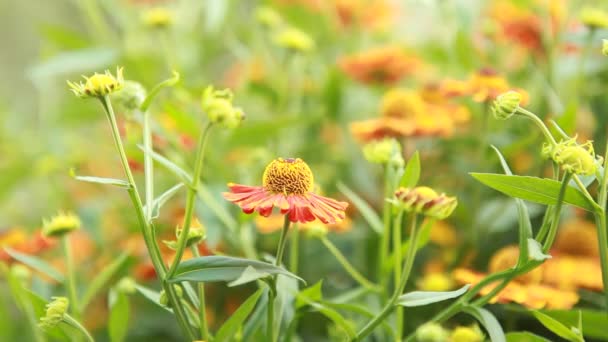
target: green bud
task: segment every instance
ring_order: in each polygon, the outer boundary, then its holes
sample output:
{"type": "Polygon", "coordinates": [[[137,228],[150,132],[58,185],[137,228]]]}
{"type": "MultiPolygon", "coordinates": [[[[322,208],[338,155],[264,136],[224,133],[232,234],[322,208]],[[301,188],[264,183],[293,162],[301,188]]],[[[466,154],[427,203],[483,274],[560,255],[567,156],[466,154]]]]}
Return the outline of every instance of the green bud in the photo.
{"type": "Polygon", "coordinates": [[[123,277],[118,283],[116,286],[116,289],[121,292],[127,294],[131,294],[135,293],[137,289],[136,288],[137,284],[132,277],[123,277]]]}
{"type": "MultiPolygon", "coordinates": [[[[206,238],[206,229],[202,225],[198,219],[194,219],[188,231],[188,235],[186,239],[186,247],[189,247],[193,245],[197,244],[201,241],[206,238]]],[[[171,249],[176,250],[178,245],[177,240],[173,241],[168,241],[164,240],[163,243],[171,249]]],[[[178,226],[176,229],[176,237],[178,240],[184,228],[178,226]]]]}
{"type": "Polygon", "coordinates": [[[111,94],[111,98],[116,104],[120,105],[129,110],[133,110],[138,109],[146,98],[146,91],[144,87],[138,82],[132,81],[127,80],[121,89],[111,94]]]}
{"type": "Polygon", "coordinates": [[[606,56],[608,56],[608,41],[607,39],[603,39],[602,53],[606,56]]]}
{"type": "Polygon", "coordinates": [[[226,128],[234,128],[238,127],[245,117],[245,115],[241,109],[233,106],[232,99],[233,101],[233,95],[231,91],[227,89],[223,90],[215,90],[212,86],[208,86],[203,93],[201,105],[203,110],[207,115],[212,123],[219,125],[226,128]]]}
{"type": "Polygon", "coordinates": [[[75,215],[71,213],[60,213],[49,220],[43,220],[43,225],[42,232],[44,236],[49,237],[62,237],[62,236],[80,228],[81,222],[79,218],[75,215]]]}
{"type": "Polygon", "coordinates": [[[447,218],[453,213],[458,203],[456,198],[447,196],[443,193],[439,194],[429,187],[420,186],[422,187],[410,188],[400,188],[395,192],[395,196],[401,203],[405,211],[417,213],[440,220],[447,218]]]}
{"type": "Polygon", "coordinates": [[[502,94],[497,97],[492,106],[492,112],[495,118],[501,120],[505,120],[516,114],[522,99],[522,95],[515,91],[509,91],[502,94]]]}
{"type": "Polygon", "coordinates": [[[44,317],[41,317],[38,326],[43,329],[49,329],[54,327],[61,323],[67,311],[69,304],[68,298],[63,297],[52,297],[52,301],[46,305],[46,312],[44,317]]]}
{"type": "Polygon", "coordinates": [[[401,150],[401,145],[393,138],[386,138],[384,139],[370,142],[363,147],[363,152],[366,160],[372,163],[383,164],[387,164],[399,168],[404,166],[404,162],[401,150]]]}
{"type": "MultiPolygon", "coordinates": [[[[167,296],[164,290],[163,289],[160,293],[159,302],[162,306],[169,307],[171,307],[167,296]]],[[[176,285],[174,284],[173,286],[176,292],[178,298],[182,298],[183,296],[183,291],[181,287],[182,286],[176,285]]]]}
{"type": "Polygon", "coordinates": [[[427,323],[419,327],[416,331],[416,342],[443,342],[448,340],[449,334],[447,330],[443,328],[440,324],[431,322],[432,323],[427,323]]]}

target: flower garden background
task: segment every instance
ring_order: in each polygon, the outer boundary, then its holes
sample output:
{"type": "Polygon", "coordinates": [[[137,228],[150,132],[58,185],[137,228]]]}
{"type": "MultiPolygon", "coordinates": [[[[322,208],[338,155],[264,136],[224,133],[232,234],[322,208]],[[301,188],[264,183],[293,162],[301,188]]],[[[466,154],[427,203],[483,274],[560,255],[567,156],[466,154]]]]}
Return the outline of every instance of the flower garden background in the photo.
{"type": "Polygon", "coordinates": [[[608,5],[600,1],[528,0],[507,1],[371,0],[149,0],[0,1],[0,36],[4,47],[0,55],[1,160],[0,207],[0,341],[473,341],[608,341],[608,243],[607,216],[608,178],[605,174],[608,147],[608,5]]]}

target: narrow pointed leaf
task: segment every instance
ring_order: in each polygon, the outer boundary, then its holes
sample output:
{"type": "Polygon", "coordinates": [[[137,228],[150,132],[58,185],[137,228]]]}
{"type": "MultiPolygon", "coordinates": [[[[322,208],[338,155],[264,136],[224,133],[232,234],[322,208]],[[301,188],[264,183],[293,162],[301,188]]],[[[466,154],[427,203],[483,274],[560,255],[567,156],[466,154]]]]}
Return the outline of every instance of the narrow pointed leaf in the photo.
{"type": "MultiPolygon", "coordinates": [[[[160,212],[160,208],[172,197],[183,187],[184,183],[179,183],[174,186],[170,188],[153,200],[152,213],[152,218],[158,218],[160,212]]],[[[144,212],[148,211],[147,210],[147,204],[144,208],[144,212]]]]}
{"type": "Polygon", "coordinates": [[[24,264],[61,283],[64,281],[64,276],[57,270],[52,266],[43,260],[35,256],[24,254],[16,251],[5,246],[4,250],[12,257],[18,261],[24,264]]]}
{"type": "Polygon", "coordinates": [[[477,319],[481,323],[488,333],[492,342],[506,342],[506,338],[503,329],[498,321],[491,312],[485,309],[474,306],[468,306],[462,311],[464,311],[477,319]]]}
{"type": "Polygon", "coordinates": [[[70,169],[70,176],[77,180],[92,183],[107,185],[111,185],[123,188],[129,188],[130,186],[128,182],[124,180],[109,178],[90,176],[82,176],[76,175],[74,169],[70,169]]]}
{"type": "Polygon", "coordinates": [[[255,306],[263,292],[263,289],[259,289],[246,300],[230,317],[222,326],[218,331],[214,339],[215,342],[219,342],[232,341],[234,336],[243,324],[255,307],[255,306]]]}
{"type": "Polygon", "coordinates": [[[417,184],[420,177],[420,168],[421,170],[419,153],[417,150],[412,157],[411,157],[406,166],[403,174],[400,181],[400,186],[408,188],[414,187],[417,184]]]}
{"type": "Polygon", "coordinates": [[[550,330],[557,335],[569,341],[574,342],[579,342],[584,341],[583,337],[572,330],[557,320],[539,311],[535,311],[533,314],[537,320],[541,322],[546,328],[550,330]]]}
{"type": "Polygon", "coordinates": [[[442,301],[459,297],[463,294],[469,289],[470,285],[466,285],[461,288],[457,290],[453,291],[440,292],[426,291],[416,291],[405,294],[399,297],[397,304],[402,306],[409,307],[422,306],[442,301]]]}

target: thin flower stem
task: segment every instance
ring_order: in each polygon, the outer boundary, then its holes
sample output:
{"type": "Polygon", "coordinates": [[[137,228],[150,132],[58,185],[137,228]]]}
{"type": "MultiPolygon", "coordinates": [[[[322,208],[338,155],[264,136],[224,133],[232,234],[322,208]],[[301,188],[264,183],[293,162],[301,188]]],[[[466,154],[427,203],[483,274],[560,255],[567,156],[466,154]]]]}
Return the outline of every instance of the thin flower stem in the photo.
{"type": "Polygon", "coordinates": [[[393,174],[391,166],[387,164],[385,167],[385,185],[383,197],[383,229],[382,234],[380,238],[378,250],[377,273],[377,281],[381,284],[385,285],[384,269],[383,264],[389,253],[391,223],[391,216],[392,204],[384,200],[386,198],[390,197],[394,191],[393,184],[393,174]]]}
{"type": "Polygon", "coordinates": [[[208,123],[201,134],[197,146],[194,173],[192,176],[192,182],[189,187],[187,195],[182,231],[179,236],[175,256],[167,274],[167,278],[171,278],[175,273],[185,250],[187,239],[191,224],[194,207],[202,170],[204,158],[204,153],[210,130],[212,127],[212,123],[208,123]]]}
{"type": "Polygon", "coordinates": [[[150,115],[148,110],[143,113],[143,143],[145,152],[144,155],[144,180],[146,212],[146,221],[150,222],[152,218],[154,195],[154,186],[153,177],[154,173],[152,155],[151,157],[152,145],[152,135],[150,125],[150,115]]]}
{"type": "Polygon", "coordinates": [[[539,128],[545,137],[548,142],[553,146],[557,144],[557,142],[541,119],[533,113],[521,107],[518,107],[518,113],[523,115],[527,117],[533,121],[539,128]]]}
{"type": "Polygon", "coordinates": [[[140,227],[147,249],[156,272],[158,276],[162,280],[162,285],[173,308],[178,322],[183,332],[189,339],[194,340],[195,336],[188,323],[185,311],[180,304],[179,299],[175,290],[169,283],[165,281],[166,267],[163,260],[149,224],[146,220],[144,209],[134,178],[129,165],[125,150],[123,146],[115,116],[111,103],[108,96],[105,96],[100,99],[108,118],[110,125],[113,138],[120,157],[121,163],[129,184],[128,193],[135,209],[140,227]]]}
{"type": "Polygon", "coordinates": [[[606,211],[608,204],[608,176],[607,172],[608,164],[608,141],[607,141],[604,159],[604,173],[598,191],[598,200],[601,211],[595,214],[596,225],[597,229],[601,265],[602,269],[602,275],[604,294],[607,306],[608,304],[608,239],[606,211]]]}
{"type": "MultiPolygon", "coordinates": [[[[407,258],[403,267],[402,276],[399,284],[392,296],[380,313],[375,317],[362,329],[358,333],[351,341],[360,341],[370,334],[392,311],[395,307],[399,297],[405,288],[413,265],[417,248],[419,235],[419,231],[417,228],[417,215],[412,214],[408,223],[411,231],[410,236],[411,243],[408,245],[407,258]]],[[[397,337],[401,340],[401,335],[397,337]]]]}
{"type": "Polygon", "coordinates": [[[69,238],[69,234],[67,234],[62,237],[62,242],[67,274],[66,285],[69,298],[70,302],[71,314],[78,320],[80,316],[78,301],[74,264],[73,256],[72,251],[70,244],[69,238]]]}
{"type": "Polygon", "coordinates": [[[65,323],[73,327],[78,330],[86,337],[87,341],[92,342],[94,342],[94,339],[88,330],[81,324],[75,319],[69,315],[64,315],[63,320],[65,323]]]}
{"type": "Polygon", "coordinates": [[[299,254],[299,237],[300,233],[298,228],[292,230],[290,245],[290,256],[289,269],[291,273],[298,274],[299,254]]]}
{"type": "Polygon", "coordinates": [[[560,219],[561,211],[566,190],[568,187],[569,182],[572,176],[572,173],[568,172],[564,176],[562,182],[553,214],[553,218],[548,232],[547,237],[543,245],[543,252],[546,254],[553,244],[556,236],[558,226],[560,219]]]}
{"type": "Polygon", "coordinates": [[[318,237],[325,246],[332,254],[349,275],[362,286],[370,290],[370,291],[379,292],[381,291],[380,287],[367,279],[359,272],[355,268],[332,242],[325,236],[318,237]]]}
{"type": "MultiPolygon", "coordinates": [[[[269,293],[269,300],[267,312],[267,337],[270,342],[276,342],[278,337],[278,332],[274,332],[274,307],[276,295],[276,287],[277,277],[275,274],[270,281],[271,287],[269,293]]],[[[283,256],[290,224],[289,216],[285,214],[284,222],[279,241],[275,261],[275,266],[280,266],[283,256]]]]}
{"type": "Polygon", "coordinates": [[[575,182],[581,191],[588,202],[593,206],[595,210],[601,212],[602,208],[600,205],[598,205],[590,194],[587,189],[578,176],[579,175],[573,174],[573,178],[575,182]]]}
{"type": "MultiPolygon", "coordinates": [[[[402,251],[402,238],[401,234],[402,226],[403,210],[400,210],[396,217],[394,221],[393,232],[393,245],[394,263],[393,267],[394,279],[394,287],[398,288],[401,277],[402,251]]],[[[403,335],[403,307],[396,307],[397,325],[397,335],[399,339],[403,335]]]]}
{"type": "MultiPolygon", "coordinates": [[[[198,290],[199,308],[199,328],[202,339],[206,341],[210,340],[209,335],[210,337],[209,330],[206,315],[205,288],[205,282],[198,282],[197,285],[198,290]]],[[[197,245],[193,245],[191,248],[194,257],[200,257],[200,253],[197,245]]]]}

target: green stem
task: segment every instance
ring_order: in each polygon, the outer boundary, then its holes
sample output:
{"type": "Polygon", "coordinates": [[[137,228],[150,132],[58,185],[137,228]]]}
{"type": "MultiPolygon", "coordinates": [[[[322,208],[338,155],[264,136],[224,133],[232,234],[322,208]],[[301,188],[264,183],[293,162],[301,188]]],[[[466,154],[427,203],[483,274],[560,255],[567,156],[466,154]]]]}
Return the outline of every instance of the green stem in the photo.
{"type": "Polygon", "coordinates": [[[573,174],[573,178],[575,182],[581,191],[588,202],[592,206],[593,206],[596,211],[600,212],[602,211],[602,207],[596,203],[592,196],[590,194],[587,189],[578,176],[579,175],[573,174]]]}
{"type": "Polygon", "coordinates": [[[518,110],[518,113],[527,117],[533,121],[541,131],[545,137],[548,142],[552,145],[554,146],[558,143],[556,141],[546,126],[540,118],[533,113],[521,107],[518,107],[517,112],[518,110]]]}
{"type": "Polygon", "coordinates": [[[566,190],[569,186],[569,182],[572,176],[572,173],[568,172],[564,175],[562,182],[553,214],[553,219],[547,235],[547,237],[543,245],[543,252],[546,254],[553,244],[555,238],[557,233],[557,230],[560,219],[561,211],[566,190]]]}
{"type": "MultiPolygon", "coordinates": [[[[402,226],[403,211],[401,210],[395,218],[395,222],[393,228],[393,245],[394,263],[393,267],[394,277],[394,285],[395,289],[398,288],[400,281],[401,277],[402,255],[402,238],[401,234],[402,226]]],[[[400,339],[403,335],[403,308],[399,306],[396,308],[397,328],[397,337],[400,339]]]]}
{"type": "Polygon", "coordinates": [[[385,201],[385,199],[391,197],[393,190],[394,192],[393,183],[393,174],[391,166],[387,164],[385,167],[385,184],[383,202],[383,231],[379,241],[377,267],[377,282],[378,282],[384,285],[385,283],[383,263],[386,259],[389,253],[391,223],[391,214],[392,206],[390,202],[385,201]]]}
{"type": "MultiPolygon", "coordinates": [[[[205,282],[198,282],[197,284],[199,304],[199,322],[200,320],[199,328],[201,336],[203,340],[208,341],[210,336],[208,326],[206,315],[205,288],[205,282]]],[[[201,257],[197,246],[193,245],[191,248],[194,257],[201,257]]]]}
{"type": "Polygon", "coordinates": [[[299,228],[298,230],[297,227],[293,231],[291,236],[290,247],[290,260],[289,264],[290,266],[289,268],[292,273],[296,274],[298,273],[299,255],[299,228]]]}
{"type": "Polygon", "coordinates": [[[66,266],[66,271],[67,275],[66,284],[68,294],[70,302],[71,314],[78,320],[80,316],[78,301],[74,264],[73,256],[72,251],[69,240],[69,234],[67,234],[62,237],[62,242],[64,255],[66,266]]]}
{"type": "Polygon", "coordinates": [[[372,291],[377,292],[381,291],[380,287],[374,284],[363,276],[360,272],[358,272],[355,268],[340,251],[326,236],[323,235],[318,237],[325,246],[332,254],[340,264],[347,272],[350,276],[362,286],[372,291]]]}
{"type": "MultiPolygon", "coordinates": [[[[408,224],[411,230],[410,237],[411,244],[408,247],[407,258],[403,267],[402,275],[398,286],[395,290],[391,298],[379,314],[370,321],[364,328],[359,331],[352,341],[359,341],[363,339],[371,333],[392,311],[394,309],[399,297],[402,293],[407,283],[414,261],[418,243],[419,233],[416,222],[417,217],[416,213],[412,213],[408,224]]],[[[400,340],[401,336],[398,337],[400,340]]]]}
{"type": "Polygon", "coordinates": [[[144,155],[144,180],[146,212],[145,213],[147,222],[150,222],[152,218],[154,195],[154,188],[153,175],[154,173],[152,155],[151,157],[152,145],[152,137],[150,125],[150,115],[148,111],[143,112],[143,143],[145,152],[144,155]]]}
{"type": "MultiPolygon", "coordinates": [[[[135,181],[129,165],[125,150],[123,146],[114,112],[108,95],[100,99],[107,115],[110,125],[113,138],[120,157],[121,163],[129,184],[128,193],[135,209],[142,234],[149,254],[157,274],[160,279],[165,279],[166,270],[166,266],[163,261],[149,224],[146,220],[142,202],[137,189],[137,185],[135,181]]],[[[163,281],[163,287],[167,294],[168,299],[172,305],[178,322],[182,330],[191,340],[195,339],[192,331],[189,326],[185,312],[179,303],[179,299],[173,287],[165,281],[163,281]]]]}
{"type": "Polygon", "coordinates": [[[182,230],[178,239],[176,251],[172,264],[167,273],[167,278],[171,278],[175,273],[180,262],[186,247],[187,238],[189,233],[191,223],[199,184],[203,165],[205,148],[208,138],[212,123],[208,123],[199,137],[199,140],[197,146],[194,173],[192,177],[192,182],[189,187],[187,195],[184,218],[182,230]]]}
{"type": "Polygon", "coordinates": [[[86,337],[87,341],[92,342],[94,342],[94,338],[92,336],[84,326],[82,325],[75,319],[69,315],[64,315],[63,320],[65,323],[73,327],[78,330],[86,337]]]}
{"type": "MultiPolygon", "coordinates": [[[[267,314],[267,337],[270,342],[276,342],[279,333],[274,331],[274,307],[276,295],[276,285],[277,277],[276,275],[272,277],[270,282],[271,286],[269,293],[269,300],[267,314]]],[[[290,224],[289,215],[285,215],[284,222],[279,241],[275,261],[275,266],[280,266],[282,261],[288,233],[290,224]]]]}
{"type": "Polygon", "coordinates": [[[601,183],[598,190],[598,200],[601,211],[595,214],[596,225],[597,229],[601,266],[602,268],[602,275],[604,294],[607,307],[608,305],[608,244],[606,210],[608,203],[608,174],[606,170],[608,169],[608,141],[607,141],[604,159],[604,174],[602,179],[601,177],[601,183]]]}

